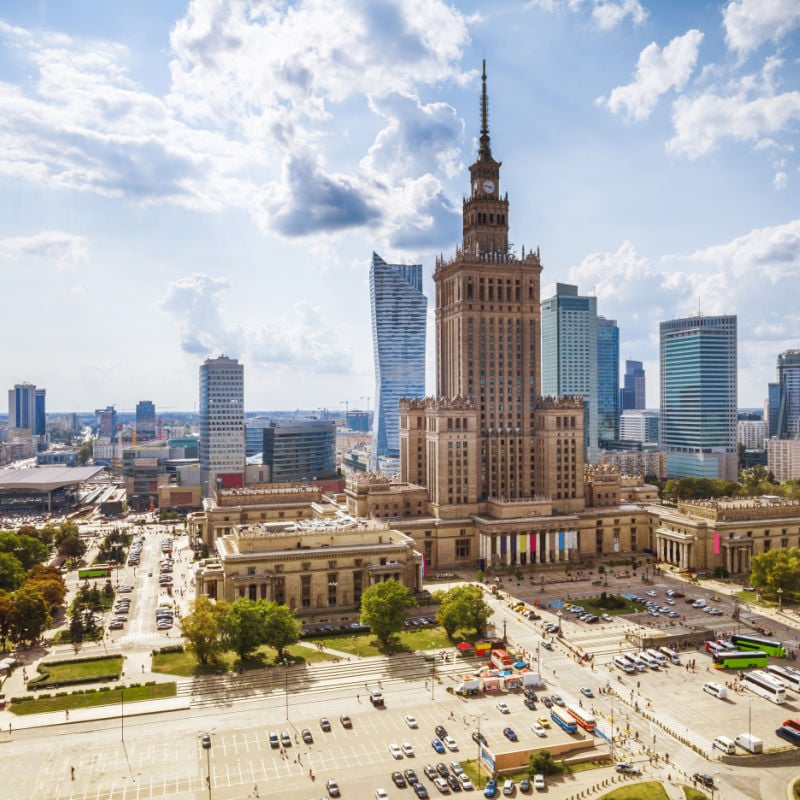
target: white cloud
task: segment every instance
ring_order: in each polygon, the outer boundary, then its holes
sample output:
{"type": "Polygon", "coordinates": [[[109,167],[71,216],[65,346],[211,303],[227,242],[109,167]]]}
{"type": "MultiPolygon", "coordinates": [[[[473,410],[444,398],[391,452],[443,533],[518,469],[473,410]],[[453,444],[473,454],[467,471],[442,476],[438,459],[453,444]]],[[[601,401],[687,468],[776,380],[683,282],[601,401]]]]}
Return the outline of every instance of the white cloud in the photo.
{"type": "Polygon", "coordinates": [[[88,256],[88,249],[87,242],[84,237],[58,231],[44,231],[31,236],[0,239],[0,260],[17,260],[26,256],[32,256],[52,263],[59,267],[68,267],[87,260],[88,256]]]}
{"type": "Polygon", "coordinates": [[[708,91],[693,98],[681,97],[676,100],[673,109],[673,123],[676,134],[667,143],[668,151],[695,158],[715,149],[721,139],[730,138],[736,140],[753,142],[757,147],[771,136],[783,132],[794,122],[800,119],[800,92],[796,91],[770,96],[763,96],[750,99],[743,91],[725,97],[708,91]]]}
{"type": "Polygon", "coordinates": [[[528,6],[539,8],[550,13],[562,13],[566,12],[577,13],[588,9],[591,18],[598,29],[605,31],[612,29],[630,17],[635,26],[643,23],[647,18],[647,13],[638,0],[529,0],[528,6]]]}
{"type": "Polygon", "coordinates": [[[728,47],[744,55],[755,50],[766,41],[777,42],[800,24],[800,4],[795,0],[731,0],[722,13],[728,47]]]}
{"type": "Polygon", "coordinates": [[[783,190],[787,187],[788,183],[788,179],[787,172],[779,171],[774,174],[773,180],[773,185],[775,189],[779,190],[783,190]]]}
{"type": "Polygon", "coordinates": [[[660,96],[673,89],[681,91],[688,81],[697,62],[699,49],[704,34],[695,29],[691,29],[681,36],[676,37],[662,50],[654,41],[642,50],[639,56],[634,80],[629,84],[614,88],[608,97],[598,98],[598,104],[605,104],[613,113],[620,113],[624,111],[628,118],[639,120],[646,119],[652,112],[660,96]]]}
{"type": "Polygon", "coordinates": [[[351,354],[340,347],[335,330],[324,320],[319,310],[304,302],[294,304],[282,317],[273,317],[268,321],[232,321],[227,318],[221,295],[230,285],[226,279],[197,273],[171,283],[159,304],[161,308],[171,314],[178,325],[182,350],[195,357],[225,352],[257,367],[277,369],[302,376],[309,372],[322,373],[345,373],[351,371],[351,354]]]}

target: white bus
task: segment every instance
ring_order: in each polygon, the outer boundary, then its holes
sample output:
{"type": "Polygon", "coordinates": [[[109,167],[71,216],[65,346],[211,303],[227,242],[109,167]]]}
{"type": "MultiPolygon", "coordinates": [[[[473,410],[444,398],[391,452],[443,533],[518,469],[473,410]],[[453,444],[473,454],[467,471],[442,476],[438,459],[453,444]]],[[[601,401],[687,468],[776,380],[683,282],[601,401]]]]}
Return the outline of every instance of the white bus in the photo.
{"type": "Polygon", "coordinates": [[[679,656],[677,652],[667,647],[661,647],[659,651],[675,665],[681,665],[681,661],[679,656]]]}
{"type": "Polygon", "coordinates": [[[787,688],[793,689],[795,691],[800,691],[800,674],[789,668],[778,665],[769,665],[766,670],[773,678],[781,683],[787,688]]]}
{"type": "Polygon", "coordinates": [[[621,669],[626,673],[630,674],[635,672],[635,669],[632,663],[626,658],[622,656],[616,656],[614,659],[614,664],[621,669]]]}
{"type": "Polygon", "coordinates": [[[660,667],[664,667],[667,665],[667,661],[666,657],[663,653],[655,649],[651,648],[646,650],[646,653],[656,660],[660,667]]]}
{"type": "Polygon", "coordinates": [[[741,680],[745,688],[777,704],[782,704],[786,702],[786,695],[785,688],[777,683],[768,673],[758,670],[744,674],[741,680]]]}
{"type": "Polygon", "coordinates": [[[622,657],[628,660],[635,670],[639,672],[646,672],[647,668],[646,664],[636,655],[632,654],[624,654],[622,657]]]}
{"type": "Polygon", "coordinates": [[[639,653],[638,652],[637,657],[647,665],[650,669],[658,671],[659,665],[656,659],[647,652],[643,651],[639,653]]]}

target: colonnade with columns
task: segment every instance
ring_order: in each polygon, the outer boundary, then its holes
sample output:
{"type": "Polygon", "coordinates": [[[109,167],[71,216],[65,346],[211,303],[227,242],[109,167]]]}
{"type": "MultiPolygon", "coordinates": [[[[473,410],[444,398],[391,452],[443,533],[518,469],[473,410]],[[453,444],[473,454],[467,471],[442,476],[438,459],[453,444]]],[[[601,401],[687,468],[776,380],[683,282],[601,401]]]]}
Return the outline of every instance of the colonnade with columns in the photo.
{"type": "Polygon", "coordinates": [[[687,569],[698,566],[693,563],[695,543],[687,541],[682,541],[662,536],[658,536],[656,540],[658,560],[678,566],[681,569],[687,569]]]}
{"type": "Polygon", "coordinates": [[[488,564],[511,566],[516,565],[561,563],[570,561],[571,557],[578,555],[578,536],[576,531],[565,531],[544,531],[521,533],[480,533],[480,556],[488,564]]]}

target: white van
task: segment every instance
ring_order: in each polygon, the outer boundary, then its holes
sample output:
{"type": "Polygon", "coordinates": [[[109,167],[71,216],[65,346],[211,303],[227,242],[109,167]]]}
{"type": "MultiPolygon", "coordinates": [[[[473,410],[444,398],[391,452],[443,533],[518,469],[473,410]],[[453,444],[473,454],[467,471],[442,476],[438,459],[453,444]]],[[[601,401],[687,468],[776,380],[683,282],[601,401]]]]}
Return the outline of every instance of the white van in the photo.
{"type": "Polygon", "coordinates": [[[665,655],[657,650],[651,648],[645,652],[652,657],[661,667],[665,667],[667,664],[667,660],[665,655]]]}
{"type": "Polygon", "coordinates": [[[616,665],[626,673],[634,673],[635,669],[632,663],[626,658],[622,656],[616,656],[614,659],[615,666],[616,665]]]}
{"type": "Polygon", "coordinates": [[[740,747],[753,754],[759,754],[763,752],[763,740],[749,733],[743,733],[736,736],[734,742],[740,747]]]}
{"type": "Polygon", "coordinates": [[[714,682],[706,682],[703,687],[703,690],[720,699],[727,699],[727,689],[724,685],[714,682]]]}
{"type": "Polygon", "coordinates": [[[700,598],[695,600],[692,604],[693,609],[694,608],[703,608],[707,605],[707,601],[702,598],[700,598]]]}
{"type": "Polygon", "coordinates": [[[641,651],[643,652],[638,653],[638,659],[646,664],[650,669],[655,670],[659,670],[659,665],[655,658],[645,651],[641,651]]]}
{"type": "Polygon", "coordinates": [[[723,735],[718,735],[714,741],[716,748],[725,754],[732,755],[736,753],[736,746],[734,741],[728,737],[723,735]]]}
{"type": "Polygon", "coordinates": [[[664,654],[674,665],[681,665],[681,661],[679,656],[677,652],[667,647],[661,647],[660,652],[664,654]]]}

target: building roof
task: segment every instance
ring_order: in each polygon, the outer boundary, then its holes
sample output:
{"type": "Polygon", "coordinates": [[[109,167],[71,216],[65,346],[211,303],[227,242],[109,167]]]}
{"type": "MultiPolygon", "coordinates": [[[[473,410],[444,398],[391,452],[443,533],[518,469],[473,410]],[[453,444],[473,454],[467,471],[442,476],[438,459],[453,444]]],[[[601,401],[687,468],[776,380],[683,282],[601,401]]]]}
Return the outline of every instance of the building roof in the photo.
{"type": "Polygon", "coordinates": [[[21,490],[29,490],[46,492],[87,481],[99,474],[105,468],[96,466],[85,467],[38,466],[26,469],[16,469],[10,468],[0,469],[0,491],[21,490]]]}

